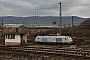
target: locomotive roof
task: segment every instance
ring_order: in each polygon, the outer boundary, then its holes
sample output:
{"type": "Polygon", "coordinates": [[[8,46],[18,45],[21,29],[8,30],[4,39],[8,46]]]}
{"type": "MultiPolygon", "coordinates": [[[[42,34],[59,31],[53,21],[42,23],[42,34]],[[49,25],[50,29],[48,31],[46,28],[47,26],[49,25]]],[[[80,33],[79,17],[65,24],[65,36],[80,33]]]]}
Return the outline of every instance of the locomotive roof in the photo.
{"type": "Polygon", "coordinates": [[[71,37],[69,36],[36,36],[39,37],[43,37],[41,38],[46,37],[60,37],[60,38],[71,37]]]}

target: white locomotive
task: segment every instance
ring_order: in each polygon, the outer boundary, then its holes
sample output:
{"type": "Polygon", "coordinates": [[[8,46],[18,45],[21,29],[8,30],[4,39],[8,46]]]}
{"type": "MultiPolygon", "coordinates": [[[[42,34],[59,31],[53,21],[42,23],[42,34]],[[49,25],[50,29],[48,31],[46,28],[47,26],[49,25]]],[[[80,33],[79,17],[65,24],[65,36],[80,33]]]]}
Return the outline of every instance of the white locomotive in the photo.
{"type": "Polygon", "coordinates": [[[62,43],[65,44],[63,43],[71,44],[73,41],[71,37],[69,36],[38,36],[35,38],[35,42],[40,43],[62,43]]]}

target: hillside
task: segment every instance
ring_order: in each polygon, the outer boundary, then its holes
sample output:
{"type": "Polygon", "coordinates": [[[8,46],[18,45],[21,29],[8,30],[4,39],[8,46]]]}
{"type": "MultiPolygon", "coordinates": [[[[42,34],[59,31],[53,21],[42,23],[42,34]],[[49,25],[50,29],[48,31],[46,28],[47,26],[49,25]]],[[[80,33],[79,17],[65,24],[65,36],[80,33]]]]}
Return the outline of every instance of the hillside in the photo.
{"type": "Polygon", "coordinates": [[[90,19],[88,19],[86,20],[81,23],[80,24],[76,30],[76,34],[78,34],[78,36],[83,37],[83,36],[85,32],[86,37],[90,37],[90,19]]]}
{"type": "MultiPolygon", "coordinates": [[[[85,33],[85,37],[86,37],[90,38],[90,19],[86,19],[86,20],[80,23],[79,26],[73,26],[73,35],[76,37],[83,38],[84,37],[84,33],[85,33]]],[[[72,34],[72,27],[65,27],[67,28],[63,28],[62,33],[63,35],[67,35],[71,36],[72,34]]]]}
{"type": "MultiPolygon", "coordinates": [[[[1,23],[3,18],[3,23],[6,24],[13,24],[13,23],[17,24],[21,24],[25,23],[25,19],[26,20],[26,24],[35,24],[33,23],[38,24],[52,24],[52,21],[55,20],[56,20],[56,24],[59,25],[60,20],[59,17],[53,16],[46,16],[40,17],[42,16],[36,16],[36,19],[35,16],[29,17],[17,17],[11,16],[8,16],[4,17],[0,17],[0,21],[1,23]]],[[[71,16],[65,16],[63,17],[62,18],[62,23],[65,24],[71,24],[72,18],[71,16]]],[[[85,20],[87,19],[83,18],[82,18],[74,16],[74,24],[78,24],[84,21],[85,20]]]]}

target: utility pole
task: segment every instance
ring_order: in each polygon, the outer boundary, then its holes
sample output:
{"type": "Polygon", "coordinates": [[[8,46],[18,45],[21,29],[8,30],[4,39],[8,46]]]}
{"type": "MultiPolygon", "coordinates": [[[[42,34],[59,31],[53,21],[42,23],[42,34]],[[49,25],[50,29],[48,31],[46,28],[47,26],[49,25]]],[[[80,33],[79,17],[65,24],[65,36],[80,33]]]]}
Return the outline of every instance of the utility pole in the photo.
{"type": "MultiPolygon", "coordinates": [[[[84,45],[84,53],[86,49],[86,43],[85,39],[86,33],[84,31],[84,43],[83,41],[84,45]]],[[[86,57],[86,54],[83,55],[86,57]]]]}
{"type": "MultiPolygon", "coordinates": [[[[21,6],[19,6],[21,12],[21,8],[20,8],[21,6]]],[[[22,12],[21,13],[22,13],[22,12]]],[[[20,16],[19,16],[20,17],[20,16]]]]}
{"type": "Polygon", "coordinates": [[[2,20],[2,28],[3,26],[3,18],[2,20]]]}
{"type": "Polygon", "coordinates": [[[61,0],[60,3],[57,4],[60,4],[60,35],[62,35],[62,18],[61,7],[61,0]]]}
{"type": "Polygon", "coordinates": [[[25,26],[26,24],[26,17],[25,19],[25,26]]]}
{"type": "MultiPolygon", "coordinates": [[[[35,16],[34,25],[35,23],[36,17],[36,13],[38,9],[34,9],[35,11],[35,16]]],[[[36,23],[37,25],[37,20],[36,23]]]]}
{"type": "Polygon", "coordinates": [[[73,15],[72,17],[72,39],[73,37],[73,32],[74,34],[73,30],[73,26],[74,28],[73,23],[73,15]]]}
{"type": "Polygon", "coordinates": [[[86,44],[85,37],[86,33],[84,31],[84,51],[86,48],[86,44]]]}
{"type": "Polygon", "coordinates": [[[35,18],[34,23],[35,25],[36,15],[36,9],[34,9],[35,11],[35,18]]]}

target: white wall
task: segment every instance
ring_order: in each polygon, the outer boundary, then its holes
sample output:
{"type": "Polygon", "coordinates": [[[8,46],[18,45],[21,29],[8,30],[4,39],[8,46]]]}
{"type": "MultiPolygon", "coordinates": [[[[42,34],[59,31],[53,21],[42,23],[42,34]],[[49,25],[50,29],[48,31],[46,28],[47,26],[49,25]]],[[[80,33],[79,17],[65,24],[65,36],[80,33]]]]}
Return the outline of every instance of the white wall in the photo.
{"type": "Polygon", "coordinates": [[[6,39],[5,37],[5,42],[16,42],[20,43],[21,42],[21,38],[20,35],[15,35],[15,39],[6,39]]]}

